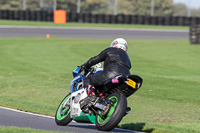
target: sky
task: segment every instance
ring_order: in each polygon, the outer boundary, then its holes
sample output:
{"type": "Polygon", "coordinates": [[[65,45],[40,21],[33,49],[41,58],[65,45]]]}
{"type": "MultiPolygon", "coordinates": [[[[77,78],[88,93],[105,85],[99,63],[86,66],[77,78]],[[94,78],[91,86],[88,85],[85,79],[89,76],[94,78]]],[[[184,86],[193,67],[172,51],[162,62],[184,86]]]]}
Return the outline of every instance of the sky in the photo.
{"type": "Polygon", "coordinates": [[[190,8],[196,8],[196,9],[200,8],[200,0],[173,0],[174,3],[183,3],[188,6],[190,6],[190,8]],[[190,4],[189,5],[189,3],[190,3],[190,4]]]}

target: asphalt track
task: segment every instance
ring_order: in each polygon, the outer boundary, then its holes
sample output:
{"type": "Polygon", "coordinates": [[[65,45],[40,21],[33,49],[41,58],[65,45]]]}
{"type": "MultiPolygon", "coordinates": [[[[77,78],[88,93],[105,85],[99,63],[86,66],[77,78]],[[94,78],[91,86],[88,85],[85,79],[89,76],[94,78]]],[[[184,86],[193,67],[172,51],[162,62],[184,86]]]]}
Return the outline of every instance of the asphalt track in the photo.
{"type": "MultiPolygon", "coordinates": [[[[20,111],[12,109],[4,108],[5,107],[0,107],[0,126],[5,126],[5,127],[9,126],[20,127],[26,127],[35,129],[39,129],[51,131],[71,132],[76,133],[100,133],[103,131],[98,131],[95,126],[94,124],[87,124],[77,123],[72,121],[69,125],[65,126],[57,126],[53,117],[41,115],[25,112],[20,111]]],[[[120,133],[129,132],[136,133],[140,133],[133,131],[116,128],[112,130],[111,133],[116,133],[114,132],[120,133]]]]}
{"type": "Polygon", "coordinates": [[[126,39],[130,39],[157,40],[184,40],[188,40],[189,36],[188,37],[189,32],[186,30],[170,30],[150,29],[136,29],[110,28],[95,28],[67,27],[51,27],[23,26],[0,26],[0,37],[46,37],[46,34],[50,34],[51,37],[56,37],[73,38],[77,38],[98,39],[111,39],[119,37],[122,37],[126,39]]]}

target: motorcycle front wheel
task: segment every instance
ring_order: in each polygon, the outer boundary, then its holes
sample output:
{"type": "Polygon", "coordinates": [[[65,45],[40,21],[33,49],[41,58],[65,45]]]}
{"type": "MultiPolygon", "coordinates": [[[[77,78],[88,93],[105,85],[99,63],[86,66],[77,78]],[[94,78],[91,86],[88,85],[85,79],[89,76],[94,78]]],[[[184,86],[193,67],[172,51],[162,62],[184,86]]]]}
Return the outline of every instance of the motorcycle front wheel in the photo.
{"type": "Polygon", "coordinates": [[[66,96],[62,101],[58,107],[55,115],[55,121],[57,125],[64,126],[70,123],[72,120],[70,117],[70,108],[69,106],[65,107],[65,105],[63,108],[63,104],[68,100],[69,100],[70,96],[70,94],[66,96]]]}
{"type": "Polygon", "coordinates": [[[127,104],[127,100],[125,96],[121,93],[114,93],[110,95],[109,95],[106,99],[113,101],[111,102],[111,106],[109,111],[106,116],[101,116],[101,111],[99,111],[99,115],[96,115],[95,120],[95,124],[98,130],[105,131],[110,131],[116,127],[124,116],[126,110],[127,104]]]}

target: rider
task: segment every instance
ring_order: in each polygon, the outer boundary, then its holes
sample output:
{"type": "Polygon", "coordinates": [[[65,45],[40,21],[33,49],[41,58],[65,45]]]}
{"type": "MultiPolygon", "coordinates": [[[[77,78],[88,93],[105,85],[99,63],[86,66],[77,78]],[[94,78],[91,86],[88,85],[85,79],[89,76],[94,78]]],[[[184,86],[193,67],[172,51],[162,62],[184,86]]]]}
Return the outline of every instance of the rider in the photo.
{"type": "Polygon", "coordinates": [[[98,55],[91,58],[85,63],[82,66],[81,64],[81,69],[84,70],[88,69],[92,66],[100,62],[104,61],[104,69],[102,72],[95,74],[89,76],[85,78],[84,85],[84,87],[87,91],[88,97],[80,101],[80,107],[83,108],[90,102],[94,102],[96,99],[95,92],[95,88],[93,87],[97,86],[104,85],[105,82],[114,78],[120,75],[126,76],[131,74],[130,73],[131,63],[129,57],[126,52],[128,47],[126,40],[125,40],[122,38],[118,38],[111,42],[109,49],[108,47],[104,50],[98,55]]]}

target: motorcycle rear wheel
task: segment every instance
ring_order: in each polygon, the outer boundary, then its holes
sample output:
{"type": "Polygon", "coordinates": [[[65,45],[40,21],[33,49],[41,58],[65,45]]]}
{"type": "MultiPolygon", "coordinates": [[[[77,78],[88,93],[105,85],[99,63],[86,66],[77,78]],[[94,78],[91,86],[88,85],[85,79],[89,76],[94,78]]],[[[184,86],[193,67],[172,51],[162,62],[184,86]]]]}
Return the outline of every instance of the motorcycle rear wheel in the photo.
{"type": "MultiPolygon", "coordinates": [[[[105,131],[110,131],[116,127],[122,119],[124,116],[126,110],[127,104],[127,100],[125,96],[121,93],[114,93],[110,95],[105,99],[111,100],[112,101],[111,103],[111,107],[109,112],[106,116],[96,115],[95,120],[95,124],[98,130],[105,131]]],[[[99,111],[99,114],[101,114],[101,111],[99,111]]]]}
{"type": "Polygon", "coordinates": [[[70,123],[72,120],[70,116],[70,108],[63,108],[62,106],[65,102],[67,100],[70,98],[70,94],[68,94],[62,101],[58,107],[55,115],[55,121],[57,125],[64,126],[70,123]],[[64,112],[64,114],[61,114],[61,112],[64,112]]]}

